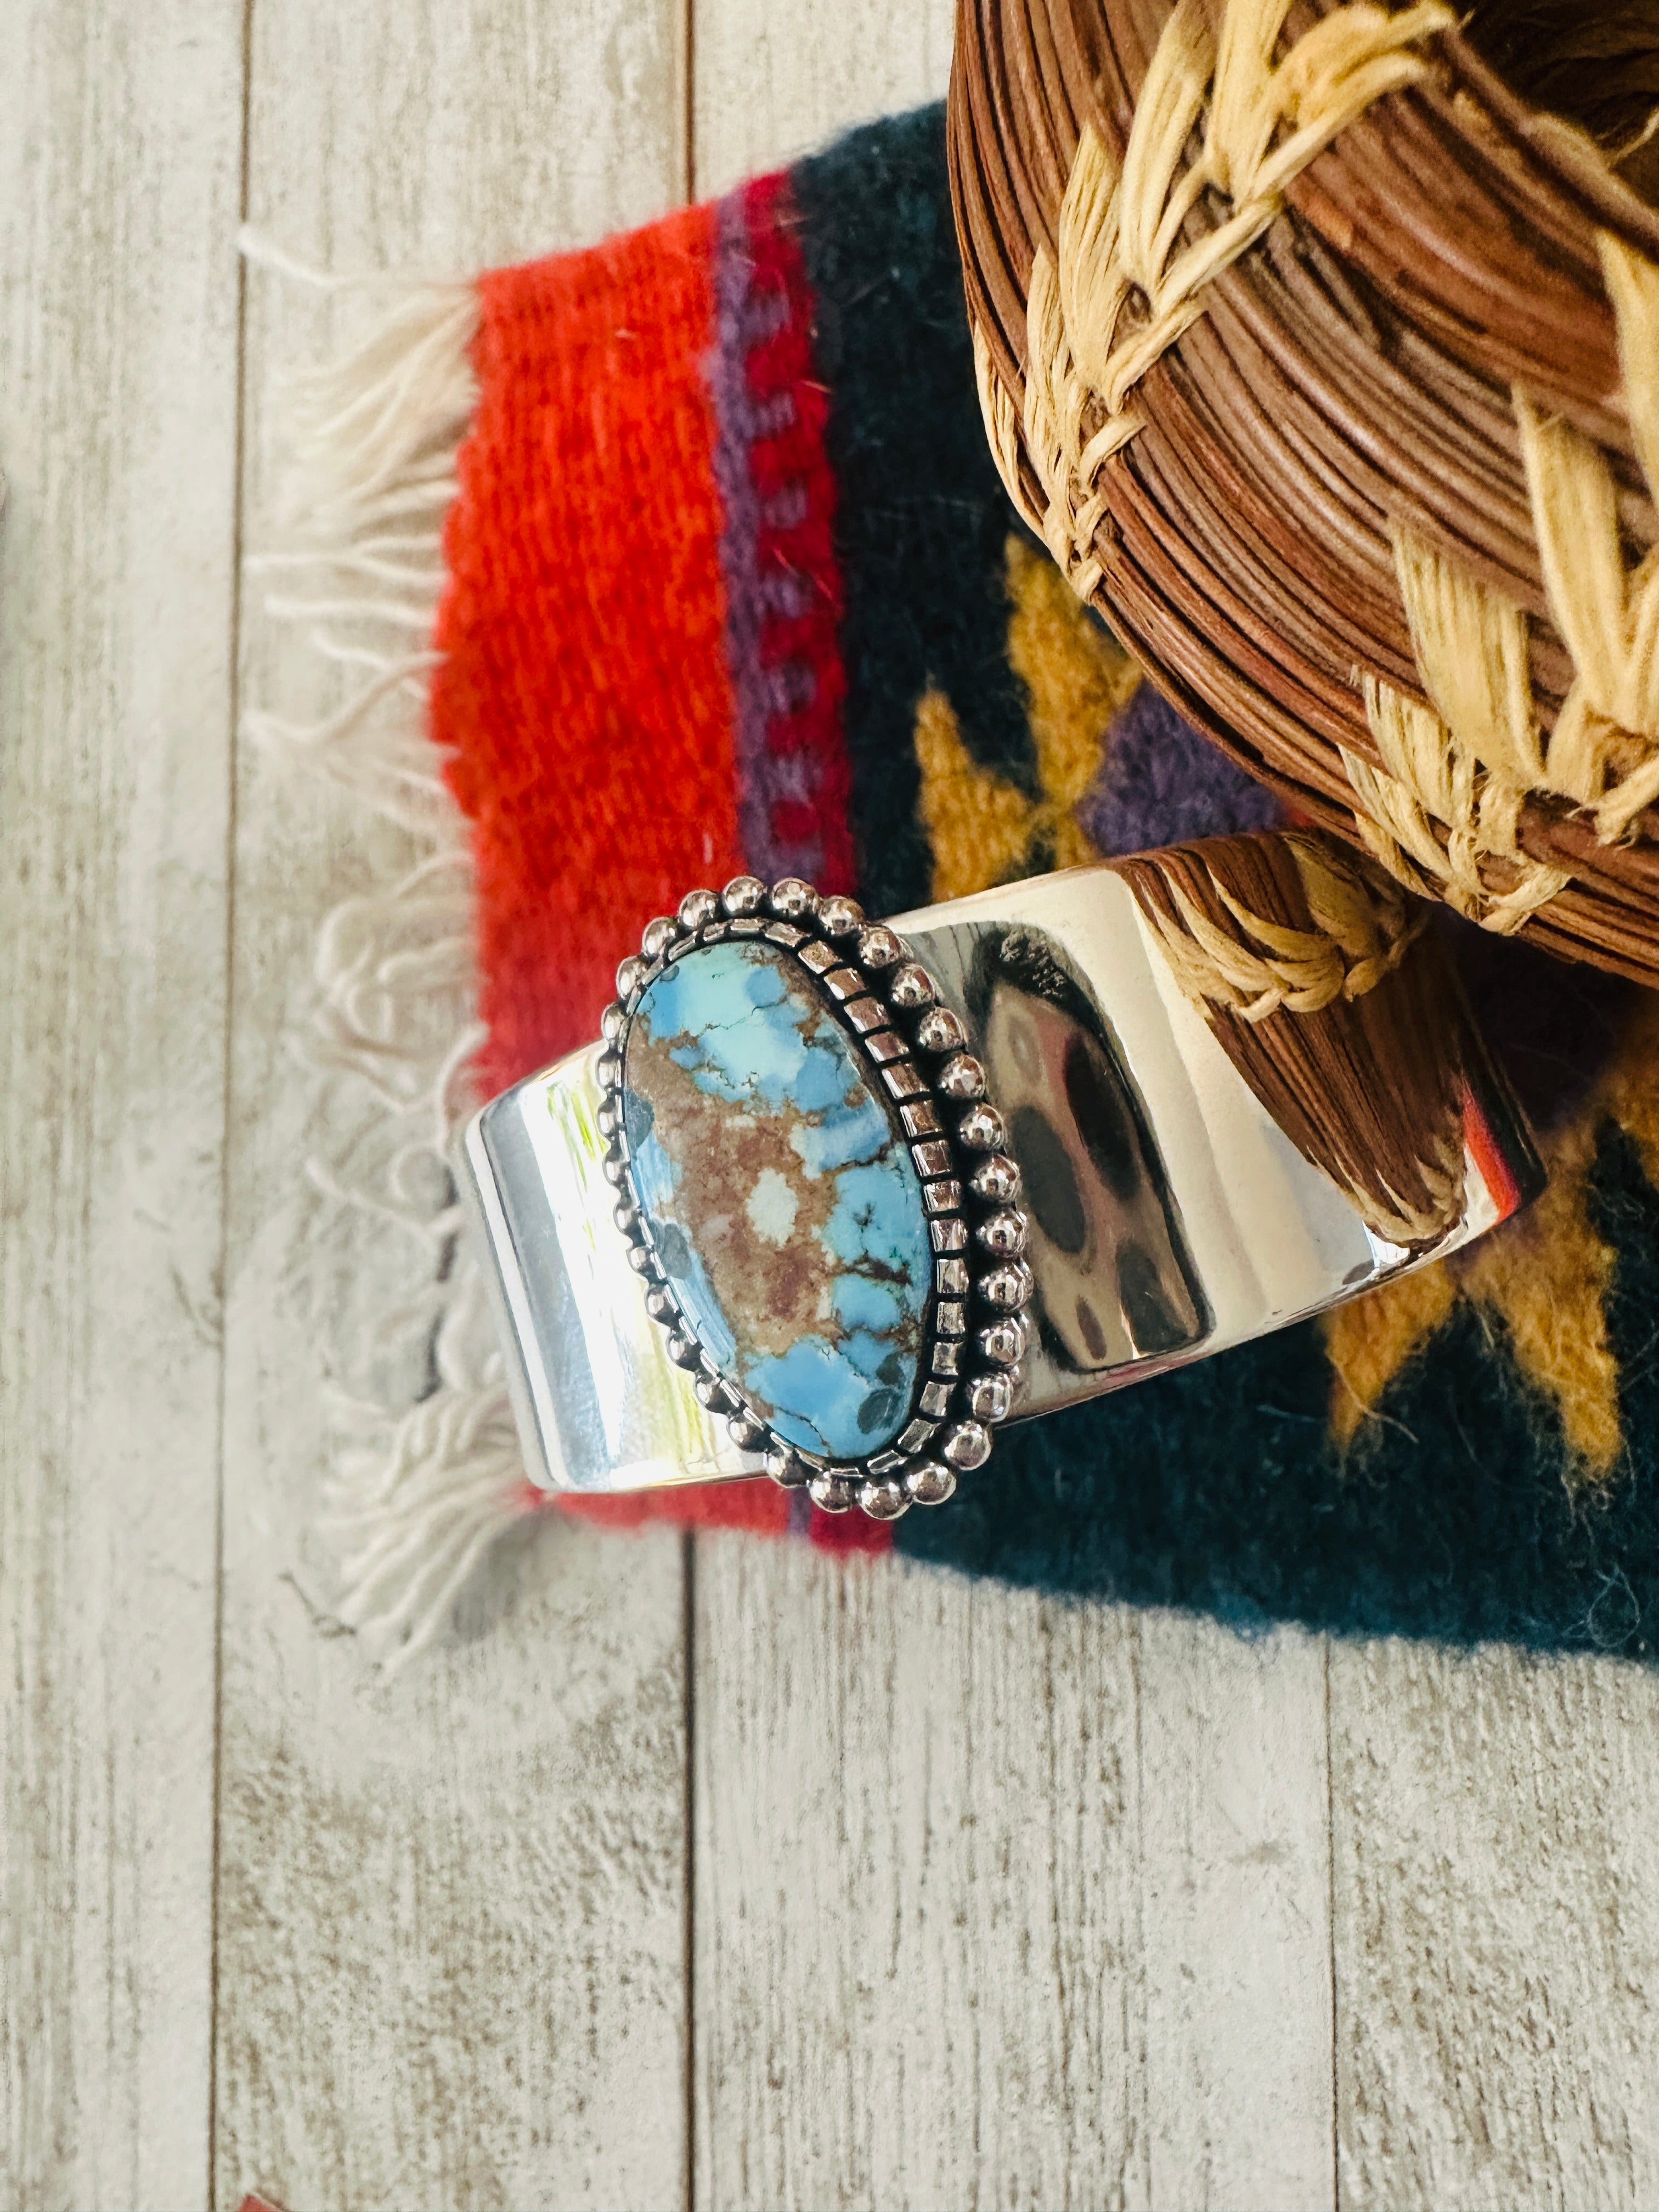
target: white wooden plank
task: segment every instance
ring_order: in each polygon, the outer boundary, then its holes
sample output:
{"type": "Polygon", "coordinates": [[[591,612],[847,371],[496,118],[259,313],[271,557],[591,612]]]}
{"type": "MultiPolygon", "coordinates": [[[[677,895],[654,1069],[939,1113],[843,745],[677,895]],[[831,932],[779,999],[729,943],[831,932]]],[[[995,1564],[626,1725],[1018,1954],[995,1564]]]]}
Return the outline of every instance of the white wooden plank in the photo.
{"type": "Polygon", "coordinates": [[[1152,1612],[1139,1624],[1144,1917],[1152,2203],[1167,2208],[1310,2208],[1334,2203],[1334,2164],[1324,1641],[1285,1630],[1246,1642],[1217,1626],[1152,1612]]]}
{"type": "Polygon", "coordinates": [[[1143,1811],[1136,1731],[1134,1620],[1126,1614],[1058,1605],[884,1561],[838,1565],[805,1548],[702,1539],[696,1571],[696,2203],[711,2206],[1047,2207],[1147,2202],[1150,2141],[1139,1858],[1143,1811]]]}
{"type": "Polygon", "coordinates": [[[695,0],[694,133],[696,187],[699,197],[724,190],[746,176],[780,165],[854,124],[942,97],[948,79],[954,17],[953,0],[921,0],[899,8],[864,0],[695,0]]]}
{"type": "MultiPolygon", "coordinates": [[[[230,2207],[252,2186],[295,2212],[353,2203],[446,2207],[674,2203],[685,2195],[683,1578],[678,1535],[612,1539],[562,1522],[513,1546],[469,1602],[457,1637],[388,1681],[329,1618],[330,1559],[309,1530],[325,1447],[318,1346],[397,1304],[404,1253],[303,1190],[303,1155],[340,1156],[368,1123],[364,1099],[298,1072],[283,1040],[306,1017],[312,933],[332,901],[396,871],[401,840],[246,755],[240,767],[234,980],[238,1007],[227,1334],[227,1510],[216,2199],[230,2207]]],[[[496,0],[461,12],[384,0],[344,11],[309,0],[263,0],[256,14],[250,185],[252,221],[301,256],[339,266],[457,270],[586,240],[678,198],[684,173],[682,62],[676,14],[663,0],[496,0]]],[[[265,540],[272,516],[272,435],[265,403],[276,366],[331,352],[375,303],[324,303],[258,279],[249,315],[248,542],[265,540]]],[[[304,720],[340,696],[251,608],[243,696],[304,720]]]]}
{"type": "MultiPolygon", "coordinates": [[[[1201,1623],[1040,1604],[1030,1596],[892,1569],[842,1571],[818,1558],[699,1540],[696,1619],[696,2167],[699,2204],[1327,2204],[1333,2183],[1323,1647],[1291,1636],[1250,1646],[1201,1623]]],[[[939,96],[948,72],[951,12],[699,0],[695,35],[696,186],[704,192],[815,143],[844,124],[939,96]]]]}
{"type": "Polygon", "coordinates": [[[1342,2206],[1647,2206],[1659,2196],[1659,1681],[1650,1671],[1603,1661],[1533,1662],[1501,1650],[1462,1657],[1422,1647],[1382,1644],[1332,1650],[1334,1909],[1342,2206]]]}
{"type": "Polygon", "coordinates": [[[205,0],[182,20],[119,1],[11,0],[0,80],[0,460],[11,483],[0,536],[0,2156],[6,2201],[38,2207],[204,2203],[207,2172],[220,1243],[236,365],[234,234],[239,176],[241,5],[205,0]]]}
{"type": "Polygon", "coordinates": [[[715,2206],[1327,2206],[1333,2192],[1322,1646],[1286,1633],[1247,1645],[1208,1623],[1049,1601],[885,1561],[842,1566],[805,1550],[701,1539],[696,1568],[696,2203],[715,2206]]]}

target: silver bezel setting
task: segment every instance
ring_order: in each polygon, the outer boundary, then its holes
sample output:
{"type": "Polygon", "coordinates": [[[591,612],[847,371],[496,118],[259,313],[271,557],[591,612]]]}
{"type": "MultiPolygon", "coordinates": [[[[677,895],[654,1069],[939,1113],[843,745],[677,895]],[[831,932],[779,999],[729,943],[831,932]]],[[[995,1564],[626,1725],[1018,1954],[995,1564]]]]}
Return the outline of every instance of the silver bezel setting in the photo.
{"type": "Polygon", "coordinates": [[[617,997],[602,1018],[600,1131],[608,1143],[603,1170],[617,1193],[616,1223],[672,1359],[692,1373],[699,1402],[724,1419],[738,1448],[765,1455],[768,1473],[785,1488],[805,1487],[818,1506],[835,1512],[858,1506],[874,1519],[895,1520],[913,1504],[941,1504],[954,1492],[958,1474],[985,1464],[995,1426],[1014,1409],[1030,1326],[1024,1312],[1033,1289],[1018,1167],[1007,1157],[1002,1121],[985,1098],[985,1074],[934,980],[891,929],[867,922],[853,900],[820,896],[799,878],[772,884],[744,875],[719,892],[690,891],[673,916],[658,916],[642,932],[641,950],[618,968],[617,997]],[[792,960],[846,1034],[870,1088],[887,1101],[921,1182],[933,1261],[922,1358],[906,1422],[887,1448],[854,1462],[828,1462],[790,1444],[708,1356],[657,1258],[633,1183],[621,1100],[629,1030],[642,994],[669,966],[700,945],[761,938],[792,960]]]}

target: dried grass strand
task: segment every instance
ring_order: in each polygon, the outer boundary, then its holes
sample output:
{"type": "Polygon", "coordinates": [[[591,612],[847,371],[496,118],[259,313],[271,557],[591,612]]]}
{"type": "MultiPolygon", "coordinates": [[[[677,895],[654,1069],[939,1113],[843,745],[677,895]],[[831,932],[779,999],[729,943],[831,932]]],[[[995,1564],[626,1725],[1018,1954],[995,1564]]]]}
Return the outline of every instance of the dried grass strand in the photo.
{"type": "Polygon", "coordinates": [[[1285,48],[1285,0],[1181,0],[1162,20],[1129,0],[963,0],[951,153],[987,433],[1006,485],[1081,596],[1097,601],[1182,707],[1321,823],[1355,840],[1414,892],[1439,896],[1479,923],[1659,981],[1659,254],[1653,222],[1613,171],[1644,135],[1626,131],[1605,155],[1583,130],[1527,108],[1460,39],[1449,9],[1312,3],[1313,21],[1285,48]],[[1009,226],[1006,179],[1051,121],[1018,106],[1036,21],[1090,56],[1058,204],[1009,226]],[[988,111],[966,76],[994,52],[1008,82],[988,111]],[[1322,154],[1314,199],[1291,191],[1322,154]],[[1024,288],[1022,330],[1008,307],[1009,283],[1024,288]]]}

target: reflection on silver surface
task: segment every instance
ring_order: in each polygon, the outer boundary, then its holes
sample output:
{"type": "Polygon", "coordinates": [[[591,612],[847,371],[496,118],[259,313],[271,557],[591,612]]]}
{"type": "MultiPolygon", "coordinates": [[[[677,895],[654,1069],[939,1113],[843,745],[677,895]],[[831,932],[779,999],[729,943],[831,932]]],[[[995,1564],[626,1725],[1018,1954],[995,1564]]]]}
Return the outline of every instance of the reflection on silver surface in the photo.
{"type": "Polygon", "coordinates": [[[1152,1131],[1100,1001],[1054,937],[1037,927],[969,926],[934,949],[935,972],[971,1016],[990,1084],[1024,1175],[1041,1327],[1036,1360],[1065,1374],[1101,1376],[1140,1358],[1197,1347],[1212,1322],[1152,1131]]]}
{"type": "Polygon", "coordinates": [[[691,1376],[668,1361],[611,1217],[616,1197],[600,1171],[607,1146],[598,1128],[597,1050],[588,1050],[508,1091],[472,1119],[464,1139],[462,1186],[470,1192],[490,1260],[486,1267],[507,1350],[507,1378],[531,1478],[544,1488],[600,1492],[752,1473],[754,1463],[735,1451],[693,1395],[691,1376]]]}
{"type": "MultiPolygon", "coordinates": [[[[1430,1252],[1409,1255],[1369,1230],[1352,1199],[1288,1140],[1173,978],[1126,884],[1108,868],[1092,868],[1032,880],[894,920],[961,1015],[988,1071],[1024,1176],[1032,1218],[1036,1334],[1017,1418],[1079,1401],[1267,1332],[1465,1243],[1492,1225],[1537,1187],[1536,1164],[1512,1102],[1477,1049],[1463,1070],[1469,1139],[1464,1216],[1430,1252]]],[[[757,1472],[758,1462],[731,1447],[668,1358],[610,1217],[615,1197],[601,1175],[594,1047],[493,1100],[469,1125],[461,1158],[501,1318],[516,1407],[533,1479],[552,1488],[605,1492],[757,1472]]]]}

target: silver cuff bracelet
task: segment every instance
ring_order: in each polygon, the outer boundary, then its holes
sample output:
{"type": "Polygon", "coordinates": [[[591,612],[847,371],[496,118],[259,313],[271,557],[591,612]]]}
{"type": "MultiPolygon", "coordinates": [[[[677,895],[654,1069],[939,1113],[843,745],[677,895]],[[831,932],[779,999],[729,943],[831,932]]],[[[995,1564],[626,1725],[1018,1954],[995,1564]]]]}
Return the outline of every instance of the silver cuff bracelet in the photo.
{"type": "Polygon", "coordinates": [[[1027,881],[871,925],[853,901],[751,878],[690,894],[622,965],[599,1042],[505,1091],[471,1118],[460,1145],[460,1179],[480,1227],[529,1474],[546,1489],[588,1494],[769,1474],[832,1510],[857,1506],[880,1519],[943,1501],[990,1455],[994,1430],[1176,1368],[1316,1312],[1484,1234],[1542,1187],[1541,1169],[1514,1098],[1489,1059],[1425,912],[1374,866],[1320,836],[1291,832],[1223,839],[1027,881]]]}

